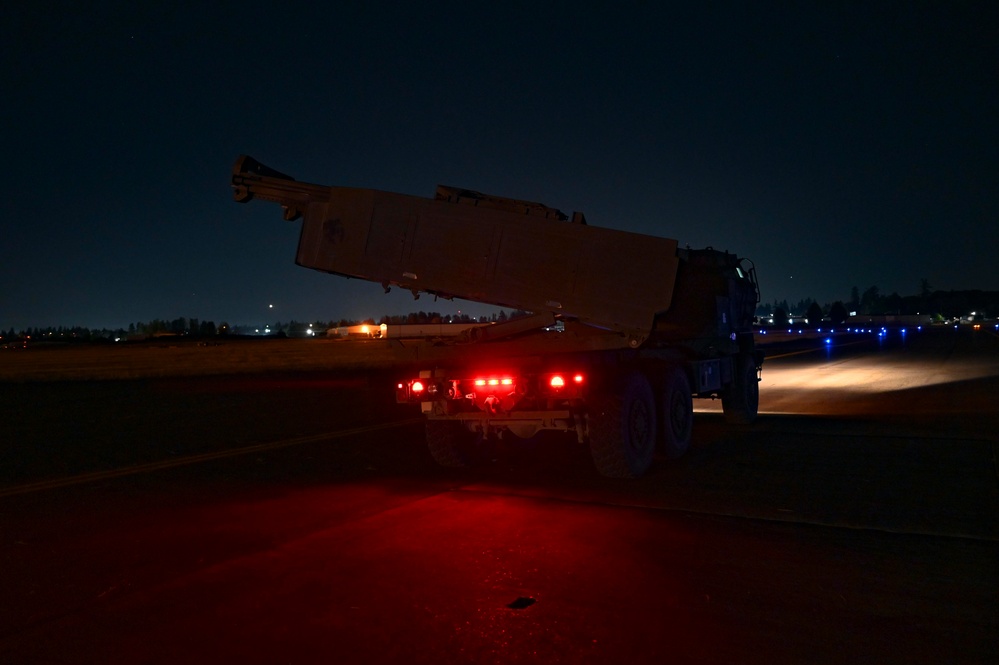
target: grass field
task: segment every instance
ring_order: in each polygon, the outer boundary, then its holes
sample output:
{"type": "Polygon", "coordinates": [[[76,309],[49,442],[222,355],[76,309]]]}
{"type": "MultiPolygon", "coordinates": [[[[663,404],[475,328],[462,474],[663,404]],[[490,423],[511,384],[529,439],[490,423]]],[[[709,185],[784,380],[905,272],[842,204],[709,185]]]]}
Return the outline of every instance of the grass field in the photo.
{"type": "MultiPolygon", "coordinates": [[[[0,382],[14,383],[25,382],[105,380],[242,374],[279,371],[330,371],[426,367],[426,362],[458,359],[473,360],[482,356],[485,346],[480,344],[448,345],[435,344],[432,340],[249,338],[214,338],[207,343],[181,338],[164,338],[139,342],[95,344],[35,344],[23,349],[0,348],[0,382]]],[[[515,342],[488,342],[488,350],[494,355],[533,353],[552,353],[588,347],[574,347],[572,336],[566,333],[548,337],[526,351],[515,342]]],[[[787,339],[776,334],[758,339],[760,343],[778,343],[787,339]]],[[[792,336],[795,340],[816,336],[817,332],[792,336]]]]}
{"type": "Polygon", "coordinates": [[[97,380],[237,374],[277,371],[305,371],[375,369],[402,365],[419,359],[421,344],[403,345],[381,340],[267,339],[229,339],[202,344],[192,341],[150,341],[137,343],[42,345],[20,349],[0,350],[0,382],[21,382],[97,380]]]}
{"type": "MultiPolygon", "coordinates": [[[[0,382],[29,382],[126,379],[242,374],[278,371],[318,371],[414,368],[427,369],[427,362],[446,361],[475,362],[483,357],[486,343],[445,343],[432,339],[328,339],[230,338],[214,338],[207,343],[181,338],[171,338],[112,344],[29,344],[27,348],[0,349],[0,382]]],[[[555,353],[624,346],[625,338],[620,335],[598,336],[567,333],[535,337],[526,346],[515,339],[488,342],[488,356],[499,357],[555,353]]]]}

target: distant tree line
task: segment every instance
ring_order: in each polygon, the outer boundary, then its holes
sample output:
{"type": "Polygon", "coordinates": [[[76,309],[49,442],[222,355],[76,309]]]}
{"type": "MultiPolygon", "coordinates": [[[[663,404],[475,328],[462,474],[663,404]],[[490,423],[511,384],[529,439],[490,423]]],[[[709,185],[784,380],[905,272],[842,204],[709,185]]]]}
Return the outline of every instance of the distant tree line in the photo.
{"type": "Polygon", "coordinates": [[[820,305],[812,299],[806,298],[792,304],[785,300],[762,303],[757,309],[757,316],[779,319],[794,317],[804,317],[812,321],[826,318],[835,323],[844,322],[849,315],[909,315],[920,314],[929,315],[938,320],[950,319],[968,315],[973,311],[993,317],[999,314],[999,291],[966,290],[960,291],[934,291],[927,280],[922,279],[918,295],[901,296],[896,292],[883,296],[877,286],[870,286],[863,291],[854,286],[848,299],[820,305]]]}
{"type": "Polygon", "coordinates": [[[123,328],[113,329],[94,329],[78,326],[69,327],[63,326],[56,327],[31,327],[17,331],[13,327],[6,331],[0,330],[0,339],[9,340],[27,338],[41,340],[63,341],[67,342],[76,341],[84,342],[95,341],[113,341],[117,338],[123,338],[126,334],[123,328]]]}
{"type": "Polygon", "coordinates": [[[79,342],[121,341],[130,339],[163,336],[186,336],[198,338],[224,334],[227,323],[218,328],[213,321],[200,321],[196,318],[181,318],[169,320],[154,319],[148,322],[139,322],[131,323],[126,327],[93,329],[81,326],[67,327],[63,326],[33,327],[18,331],[11,328],[5,332],[0,331],[0,338],[8,339],[25,338],[48,341],[79,342]]]}
{"type": "MultiPolygon", "coordinates": [[[[421,311],[400,315],[384,315],[377,321],[373,318],[362,320],[342,319],[307,323],[292,321],[263,326],[233,325],[194,318],[160,319],[131,323],[126,328],[46,327],[0,330],[0,340],[6,341],[29,338],[35,340],[69,342],[107,342],[153,338],[163,336],[179,336],[198,338],[232,335],[305,336],[312,334],[323,336],[328,329],[359,324],[407,324],[501,322],[531,314],[523,310],[501,311],[489,315],[477,317],[421,311]]],[[[999,291],[968,290],[933,291],[927,280],[922,279],[918,295],[902,296],[896,293],[883,296],[877,286],[871,286],[863,291],[854,286],[848,299],[822,305],[808,297],[793,303],[784,300],[761,303],[757,310],[757,316],[779,319],[802,316],[812,321],[827,319],[835,323],[844,322],[849,315],[885,315],[928,314],[939,320],[967,316],[973,311],[991,318],[999,315],[999,291]]]]}
{"type": "MultiPolygon", "coordinates": [[[[145,322],[130,323],[127,327],[92,329],[84,327],[33,327],[17,331],[12,328],[5,332],[0,329],[0,340],[32,339],[38,341],[67,342],[101,342],[132,341],[169,336],[199,339],[218,336],[246,336],[303,337],[312,335],[323,336],[328,329],[365,323],[375,325],[375,319],[357,320],[344,319],[325,321],[301,322],[293,320],[262,325],[229,325],[226,321],[217,325],[212,321],[181,317],[174,319],[155,319],[145,322]]],[[[499,322],[531,314],[520,310],[509,313],[502,310],[489,316],[473,317],[466,314],[454,315],[420,311],[402,315],[384,315],[377,323],[395,324],[412,323],[452,323],[499,322]]]]}
{"type": "Polygon", "coordinates": [[[154,336],[162,334],[187,335],[193,337],[213,336],[219,332],[214,322],[210,321],[200,321],[196,318],[186,318],[182,317],[168,321],[156,319],[146,323],[138,323],[128,324],[128,335],[137,335],[154,336]]]}
{"type": "Polygon", "coordinates": [[[472,323],[501,322],[530,315],[530,313],[522,310],[515,310],[509,314],[502,310],[489,316],[472,317],[466,314],[456,315],[443,315],[437,312],[412,312],[404,316],[400,315],[385,315],[377,322],[381,324],[427,324],[450,323],[472,323]]]}

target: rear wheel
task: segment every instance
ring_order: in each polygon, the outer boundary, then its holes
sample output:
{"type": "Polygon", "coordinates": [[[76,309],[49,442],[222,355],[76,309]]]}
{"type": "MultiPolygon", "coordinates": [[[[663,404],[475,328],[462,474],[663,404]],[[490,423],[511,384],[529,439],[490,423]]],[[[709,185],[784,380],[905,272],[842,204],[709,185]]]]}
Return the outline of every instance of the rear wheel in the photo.
{"type": "Polygon", "coordinates": [[[689,380],[685,372],[675,367],[667,375],[664,382],[662,397],[662,432],[661,449],[664,455],[671,459],[677,459],[685,453],[689,447],[693,424],[692,396],[689,380]]]}
{"type": "Polygon", "coordinates": [[[755,360],[751,355],[739,355],[736,364],[736,372],[732,383],[722,397],[723,414],[729,424],[744,425],[750,424],[755,420],[758,413],[759,397],[759,382],[755,360]]]}
{"type": "Polygon", "coordinates": [[[479,460],[477,441],[479,437],[476,433],[469,432],[461,422],[445,420],[426,420],[426,437],[429,451],[434,459],[439,465],[453,468],[470,466],[479,460]]]}
{"type": "Polygon", "coordinates": [[[654,393],[646,377],[636,371],[627,377],[619,394],[599,396],[594,400],[589,409],[589,446],[594,463],[599,472],[607,477],[632,478],[641,476],[650,466],[655,451],[656,433],[656,413],[654,393]]]}

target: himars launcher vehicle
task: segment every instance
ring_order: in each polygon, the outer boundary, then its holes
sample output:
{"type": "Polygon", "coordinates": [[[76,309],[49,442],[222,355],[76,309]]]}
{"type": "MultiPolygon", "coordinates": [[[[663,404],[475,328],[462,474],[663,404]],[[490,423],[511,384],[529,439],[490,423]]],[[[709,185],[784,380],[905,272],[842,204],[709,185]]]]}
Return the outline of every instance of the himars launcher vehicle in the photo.
{"type": "Polygon", "coordinates": [[[531,437],[545,429],[572,433],[589,448],[598,471],[610,477],[638,477],[647,470],[657,450],[669,458],[680,457],[689,445],[693,421],[692,398],[720,398],[727,421],[746,425],[756,418],[763,353],[755,349],[752,324],[759,293],[753,264],[725,251],[680,249],[675,240],[591,226],[580,212],[569,216],[541,204],[491,196],[459,188],[439,186],[433,199],[380,191],[300,183],[243,155],[233,165],[232,185],[236,202],[260,199],[280,203],[286,220],[303,219],[296,262],[305,267],[439,297],[465,299],[529,312],[533,315],[474,329],[453,341],[454,351],[397,383],[397,399],[419,406],[426,419],[427,444],[435,460],[446,466],[462,466],[474,462],[481,442],[493,437],[531,437]]]}

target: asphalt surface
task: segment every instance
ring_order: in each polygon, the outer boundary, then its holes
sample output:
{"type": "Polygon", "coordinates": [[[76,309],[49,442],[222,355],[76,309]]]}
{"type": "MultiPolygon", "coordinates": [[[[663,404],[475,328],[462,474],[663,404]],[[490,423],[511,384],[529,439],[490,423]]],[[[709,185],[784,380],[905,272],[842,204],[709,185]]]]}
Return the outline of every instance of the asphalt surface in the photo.
{"type": "Polygon", "coordinates": [[[435,467],[423,445],[421,424],[408,409],[393,403],[391,373],[290,373],[253,376],[0,385],[0,663],[382,662],[999,663],[999,481],[996,464],[999,417],[999,339],[992,331],[944,330],[794,342],[770,348],[761,386],[761,417],[748,428],[728,428],[712,403],[698,404],[692,450],[680,461],[657,460],[648,476],[632,482],[600,478],[584,450],[559,436],[544,436],[532,446],[497,450],[490,465],[454,472],[435,467]]]}

